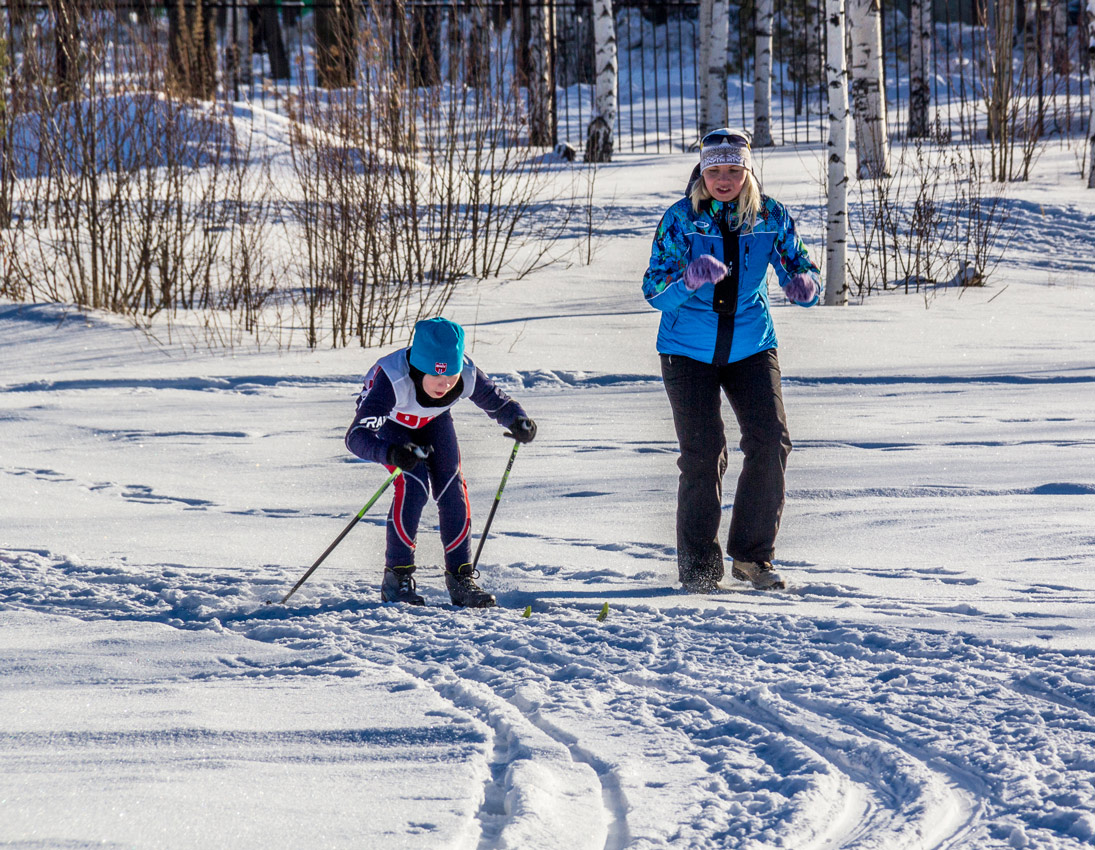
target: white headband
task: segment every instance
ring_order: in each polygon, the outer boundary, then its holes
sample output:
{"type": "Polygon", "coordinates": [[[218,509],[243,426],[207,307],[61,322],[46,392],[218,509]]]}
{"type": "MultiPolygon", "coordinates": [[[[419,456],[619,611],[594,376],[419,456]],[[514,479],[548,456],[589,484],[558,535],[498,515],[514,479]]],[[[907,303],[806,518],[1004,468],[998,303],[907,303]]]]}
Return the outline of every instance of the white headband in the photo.
{"type": "Polygon", "coordinates": [[[719,144],[707,146],[702,149],[700,159],[700,167],[701,173],[711,167],[722,165],[740,166],[748,170],[751,169],[751,149],[747,146],[737,145],[724,142],[719,144]]]}

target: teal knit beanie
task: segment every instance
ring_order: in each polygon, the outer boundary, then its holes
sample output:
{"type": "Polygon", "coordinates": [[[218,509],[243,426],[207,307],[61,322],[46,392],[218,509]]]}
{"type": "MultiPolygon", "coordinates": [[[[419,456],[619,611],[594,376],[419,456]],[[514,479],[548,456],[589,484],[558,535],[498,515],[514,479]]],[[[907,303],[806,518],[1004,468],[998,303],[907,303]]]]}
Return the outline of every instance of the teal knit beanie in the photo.
{"type": "Polygon", "coordinates": [[[459,375],[463,369],[464,349],[464,330],[459,324],[440,317],[420,321],[416,324],[409,359],[412,366],[427,375],[459,375]]]}

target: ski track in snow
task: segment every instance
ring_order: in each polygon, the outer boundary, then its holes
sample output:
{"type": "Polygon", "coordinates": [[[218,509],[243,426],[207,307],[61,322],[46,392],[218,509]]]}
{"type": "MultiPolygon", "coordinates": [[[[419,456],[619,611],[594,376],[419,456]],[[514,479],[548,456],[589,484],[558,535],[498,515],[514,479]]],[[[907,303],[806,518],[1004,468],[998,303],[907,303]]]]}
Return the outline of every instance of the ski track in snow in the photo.
{"type": "Polygon", "coordinates": [[[0,550],[0,606],[85,618],[166,623],[181,629],[228,631],[258,641],[399,667],[485,730],[478,848],[525,847],[547,834],[571,848],[740,847],[850,848],[1083,847],[1095,840],[1095,699],[1095,654],[1005,644],[966,635],[802,618],[786,612],[763,614],[722,605],[705,608],[617,605],[604,623],[595,621],[593,604],[540,600],[527,620],[511,607],[485,612],[378,605],[372,587],[341,587],[316,579],[294,609],[262,605],[293,577],[166,568],[154,577],[117,566],[78,563],[41,551],[0,550]],[[645,802],[668,788],[679,797],[679,823],[647,820],[645,802]],[[664,766],[652,779],[646,761],[664,766]]]}
{"type": "MultiPolygon", "coordinates": [[[[667,426],[634,435],[603,416],[607,398],[623,422],[669,416],[657,375],[544,369],[500,373],[498,383],[540,409],[565,408],[569,427],[546,428],[535,452],[522,452],[523,506],[535,512],[538,500],[568,506],[531,524],[501,521],[492,533],[491,583],[504,607],[492,612],[454,611],[435,587],[421,587],[432,607],[417,610],[378,604],[374,578],[349,583],[321,570],[287,607],[269,606],[301,573],[288,552],[275,567],[201,567],[199,554],[186,563],[75,558],[49,549],[0,549],[0,608],[102,621],[167,624],[179,630],[225,633],[314,655],[316,676],[351,676],[358,661],[391,667],[443,700],[456,728],[446,742],[475,754],[469,763],[482,787],[468,848],[686,848],[912,850],[1010,847],[1077,848],[1095,845],[1095,652],[992,640],[991,628],[1067,630],[1067,604],[1082,616],[1095,605],[1095,591],[1082,576],[1094,539],[1084,522],[1038,523],[1040,514],[1085,510],[1092,495],[1089,368],[1029,373],[989,369],[783,377],[797,420],[789,506],[814,523],[808,549],[876,527],[886,529],[886,561],[866,550],[852,571],[828,559],[787,561],[788,593],[768,596],[737,588],[699,600],[667,587],[676,553],[661,530],[635,532],[672,491],[676,445],[667,426]],[[949,540],[975,534],[980,562],[954,565],[930,552],[909,560],[944,522],[949,540]],[[998,553],[1023,573],[978,571],[998,553]],[[617,502],[605,525],[578,522],[617,502]],[[634,505],[640,518],[623,530],[612,524],[634,505]],[[1025,462],[1017,473],[1000,456],[1017,449],[1025,462]],[[900,596],[872,589],[871,582],[902,585],[900,596]],[[606,596],[613,606],[605,623],[595,617],[606,596]],[[912,396],[922,399],[912,408],[891,401],[912,396]]],[[[360,375],[80,375],[10,382],[0,422],[37,454],[0,467],[14,494],[93,510],[86,529],[102,514],[166,534],[200,514],[199,533],[216,537],[236,519],[258,540],[273,526],[334,534],[346,518],[328,491],[295,499],[250,470],[262,463],[303,476],[323,467],[332,492],[353,493],[361,467],[341,456],[339,440],[360,375]],[[223,468],[247,497],[170,469],[192,449],[198,471],[223,468]],[[338,408],[322,426],[313,425],[319,403],[338,408]],[[289,424],[254,414],[278,403],[289,424]],[[49,447],[79,444],[82,464],[49,447]],[[117,428],[120,396],[134,417],[117,428]],[[141,447],[154,447],[139,462],[125,463],[141,447]]],[[[1091,222],[1057,211],[1055,228],[1085,234],[1091,222]]],[[[384,523],[382,510],[361,522],[375,537],[384,523]]],[[[242,664],[223,676],[262,675],[242,664]]],[[[1066,261],[1046,251],[1046,269],[1066,261]]]]}

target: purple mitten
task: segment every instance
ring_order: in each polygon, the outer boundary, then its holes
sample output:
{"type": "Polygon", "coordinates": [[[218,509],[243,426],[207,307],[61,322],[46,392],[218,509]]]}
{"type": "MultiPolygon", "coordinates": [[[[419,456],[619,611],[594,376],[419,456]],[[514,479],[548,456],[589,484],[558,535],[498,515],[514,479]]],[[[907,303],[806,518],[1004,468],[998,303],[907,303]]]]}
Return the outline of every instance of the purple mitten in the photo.
{"type": "Polygon", "coordinates": [[[728,267],[711,254],[704,254],[691,261],[685,270],[683,278],[686,287],[691,291],[695,291],[705,283],[718,281],[728,273],[728,267]]]}
{"type": "Polygon", "coordinates": [[[795,274],[785,288],[786,297],[797,304],[809,304],[815,301],[819,294],[819,285],[816,277],[813,273],[795,274]]]}

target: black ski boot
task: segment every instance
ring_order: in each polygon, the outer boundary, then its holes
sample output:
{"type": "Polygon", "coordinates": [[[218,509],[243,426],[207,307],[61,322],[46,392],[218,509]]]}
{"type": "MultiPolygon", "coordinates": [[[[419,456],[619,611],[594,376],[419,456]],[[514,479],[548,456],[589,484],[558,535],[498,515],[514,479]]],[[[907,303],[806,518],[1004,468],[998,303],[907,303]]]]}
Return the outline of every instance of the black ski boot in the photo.
{"type": "Polygon", "coordinates": [[[494,607],[496,603],[496,598],[479,587],[474,580],[480,573],[469,564],[463,564],[454,571],[445,570],[445,582],[453,604],[460,607],[483,608],[494,607]]]}
{"type": "Polygon", "coordinates": [[[425,605],[425,599],[416,593],[416,584],[413,578],[415,566],[385,568],[381,588],[381,598],[383,602],[394,602],[415,605],[425,605]]]}

